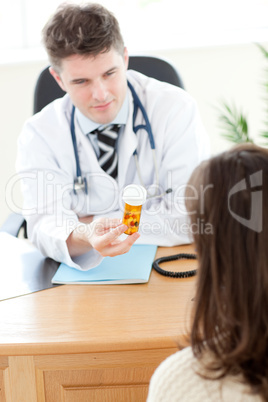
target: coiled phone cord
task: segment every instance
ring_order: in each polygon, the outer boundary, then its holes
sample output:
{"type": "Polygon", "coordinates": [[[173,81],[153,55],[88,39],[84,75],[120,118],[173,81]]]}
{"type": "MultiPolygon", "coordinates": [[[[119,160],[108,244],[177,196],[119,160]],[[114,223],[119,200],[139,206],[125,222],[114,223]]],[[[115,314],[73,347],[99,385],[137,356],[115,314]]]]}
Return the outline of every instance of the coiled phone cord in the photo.
{"type": "Polygon", "coordinates": [[[196,269],[188,271],[180,272],[175,272],[164,270],[159,266],[159,264],[171,261],[183,259],[191,259],[196,260],[197,258],[196,254],[181,253],[179,254],[173,255],[159,258],[154,261],[152,266],[159,274],[170,277],[177,278],[187,278],[196,275],[197,271],[196,269]]]}

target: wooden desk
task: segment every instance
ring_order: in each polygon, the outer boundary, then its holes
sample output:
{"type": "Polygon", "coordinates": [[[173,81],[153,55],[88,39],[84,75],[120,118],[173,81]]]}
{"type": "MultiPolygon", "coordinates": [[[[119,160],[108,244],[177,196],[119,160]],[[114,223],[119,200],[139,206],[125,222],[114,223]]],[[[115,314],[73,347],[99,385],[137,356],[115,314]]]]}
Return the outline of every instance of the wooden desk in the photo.
{"type": "MultiPolygon", "coordinates": [[[[65,285],[24,296],[0,302],[0,401],[15,402],[86,402],[90,401],[113,402],[141,402],[146,400],[149,380],[155,369],[165,358],[175,352],[178,347],[177,343],[186,331],[189,321],[195,282],[195,278],[177,279],[164,277],[153,271],[148,284],[136,285],[65,285]]],[[[192,252],[192,246],[171,248],[158,248],[157,257],[184,252],[192,252]]],[[[184,262],[187,270],[197,266],[195,261],[184,262]]],[[[168,263],[168,269],[174,269],[175,263],[168,263]]]]}

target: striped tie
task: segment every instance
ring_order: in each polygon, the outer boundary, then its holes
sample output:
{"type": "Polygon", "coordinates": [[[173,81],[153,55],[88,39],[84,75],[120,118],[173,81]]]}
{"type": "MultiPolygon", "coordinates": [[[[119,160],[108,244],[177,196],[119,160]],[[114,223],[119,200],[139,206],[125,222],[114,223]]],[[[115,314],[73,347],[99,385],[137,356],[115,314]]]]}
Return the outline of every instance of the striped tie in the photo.
{"type": "Polygon", "coordinates": [[[92,133],[97,134],[100,153],[99,158],[99,164],[102,169],[108,174],[112,176],[115,180],[117,176],[118,163],[118,159],[116,151],[116,142],[118,137],[118,133],[121,125],[116,124],[110,125],[106,127],[102,130],[98,129],[92,133]]]}

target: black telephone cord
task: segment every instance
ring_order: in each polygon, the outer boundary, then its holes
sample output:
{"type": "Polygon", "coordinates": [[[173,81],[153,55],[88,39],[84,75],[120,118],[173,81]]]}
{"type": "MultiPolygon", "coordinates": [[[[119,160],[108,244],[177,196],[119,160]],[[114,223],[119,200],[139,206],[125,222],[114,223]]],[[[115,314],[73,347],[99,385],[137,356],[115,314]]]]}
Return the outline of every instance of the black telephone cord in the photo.
{"type": "Polygon", "coordinates": [[[154,261],[152,266],[159,274],[170,277],[177,278],[187,278],[196,275],[197,271],[196,269],[194,270],[187,271],[181,272],[175,272],[164,270],[159,266],[159,264],[171,261],[183,259],[192,259],[196,260],[197,258],[196,254],[181,253],[179,254],[173,255],[159,258],[154,261]]]}

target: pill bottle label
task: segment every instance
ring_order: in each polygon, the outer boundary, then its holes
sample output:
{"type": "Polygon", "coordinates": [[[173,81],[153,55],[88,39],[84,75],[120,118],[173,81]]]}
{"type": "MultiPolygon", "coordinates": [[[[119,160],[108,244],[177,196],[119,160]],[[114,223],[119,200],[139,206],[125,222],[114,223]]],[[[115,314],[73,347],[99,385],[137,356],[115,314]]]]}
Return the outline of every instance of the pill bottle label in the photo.
{"type": "Polygon", "coordinates": [[[142,205],[137,206],[133,206],[126,203],[125,204],[125,208],[123,217],[123,221],[122,223],[128,226],[128,229],[123,233],[130,235],[138,231],[140,220],[142,205]]]}

